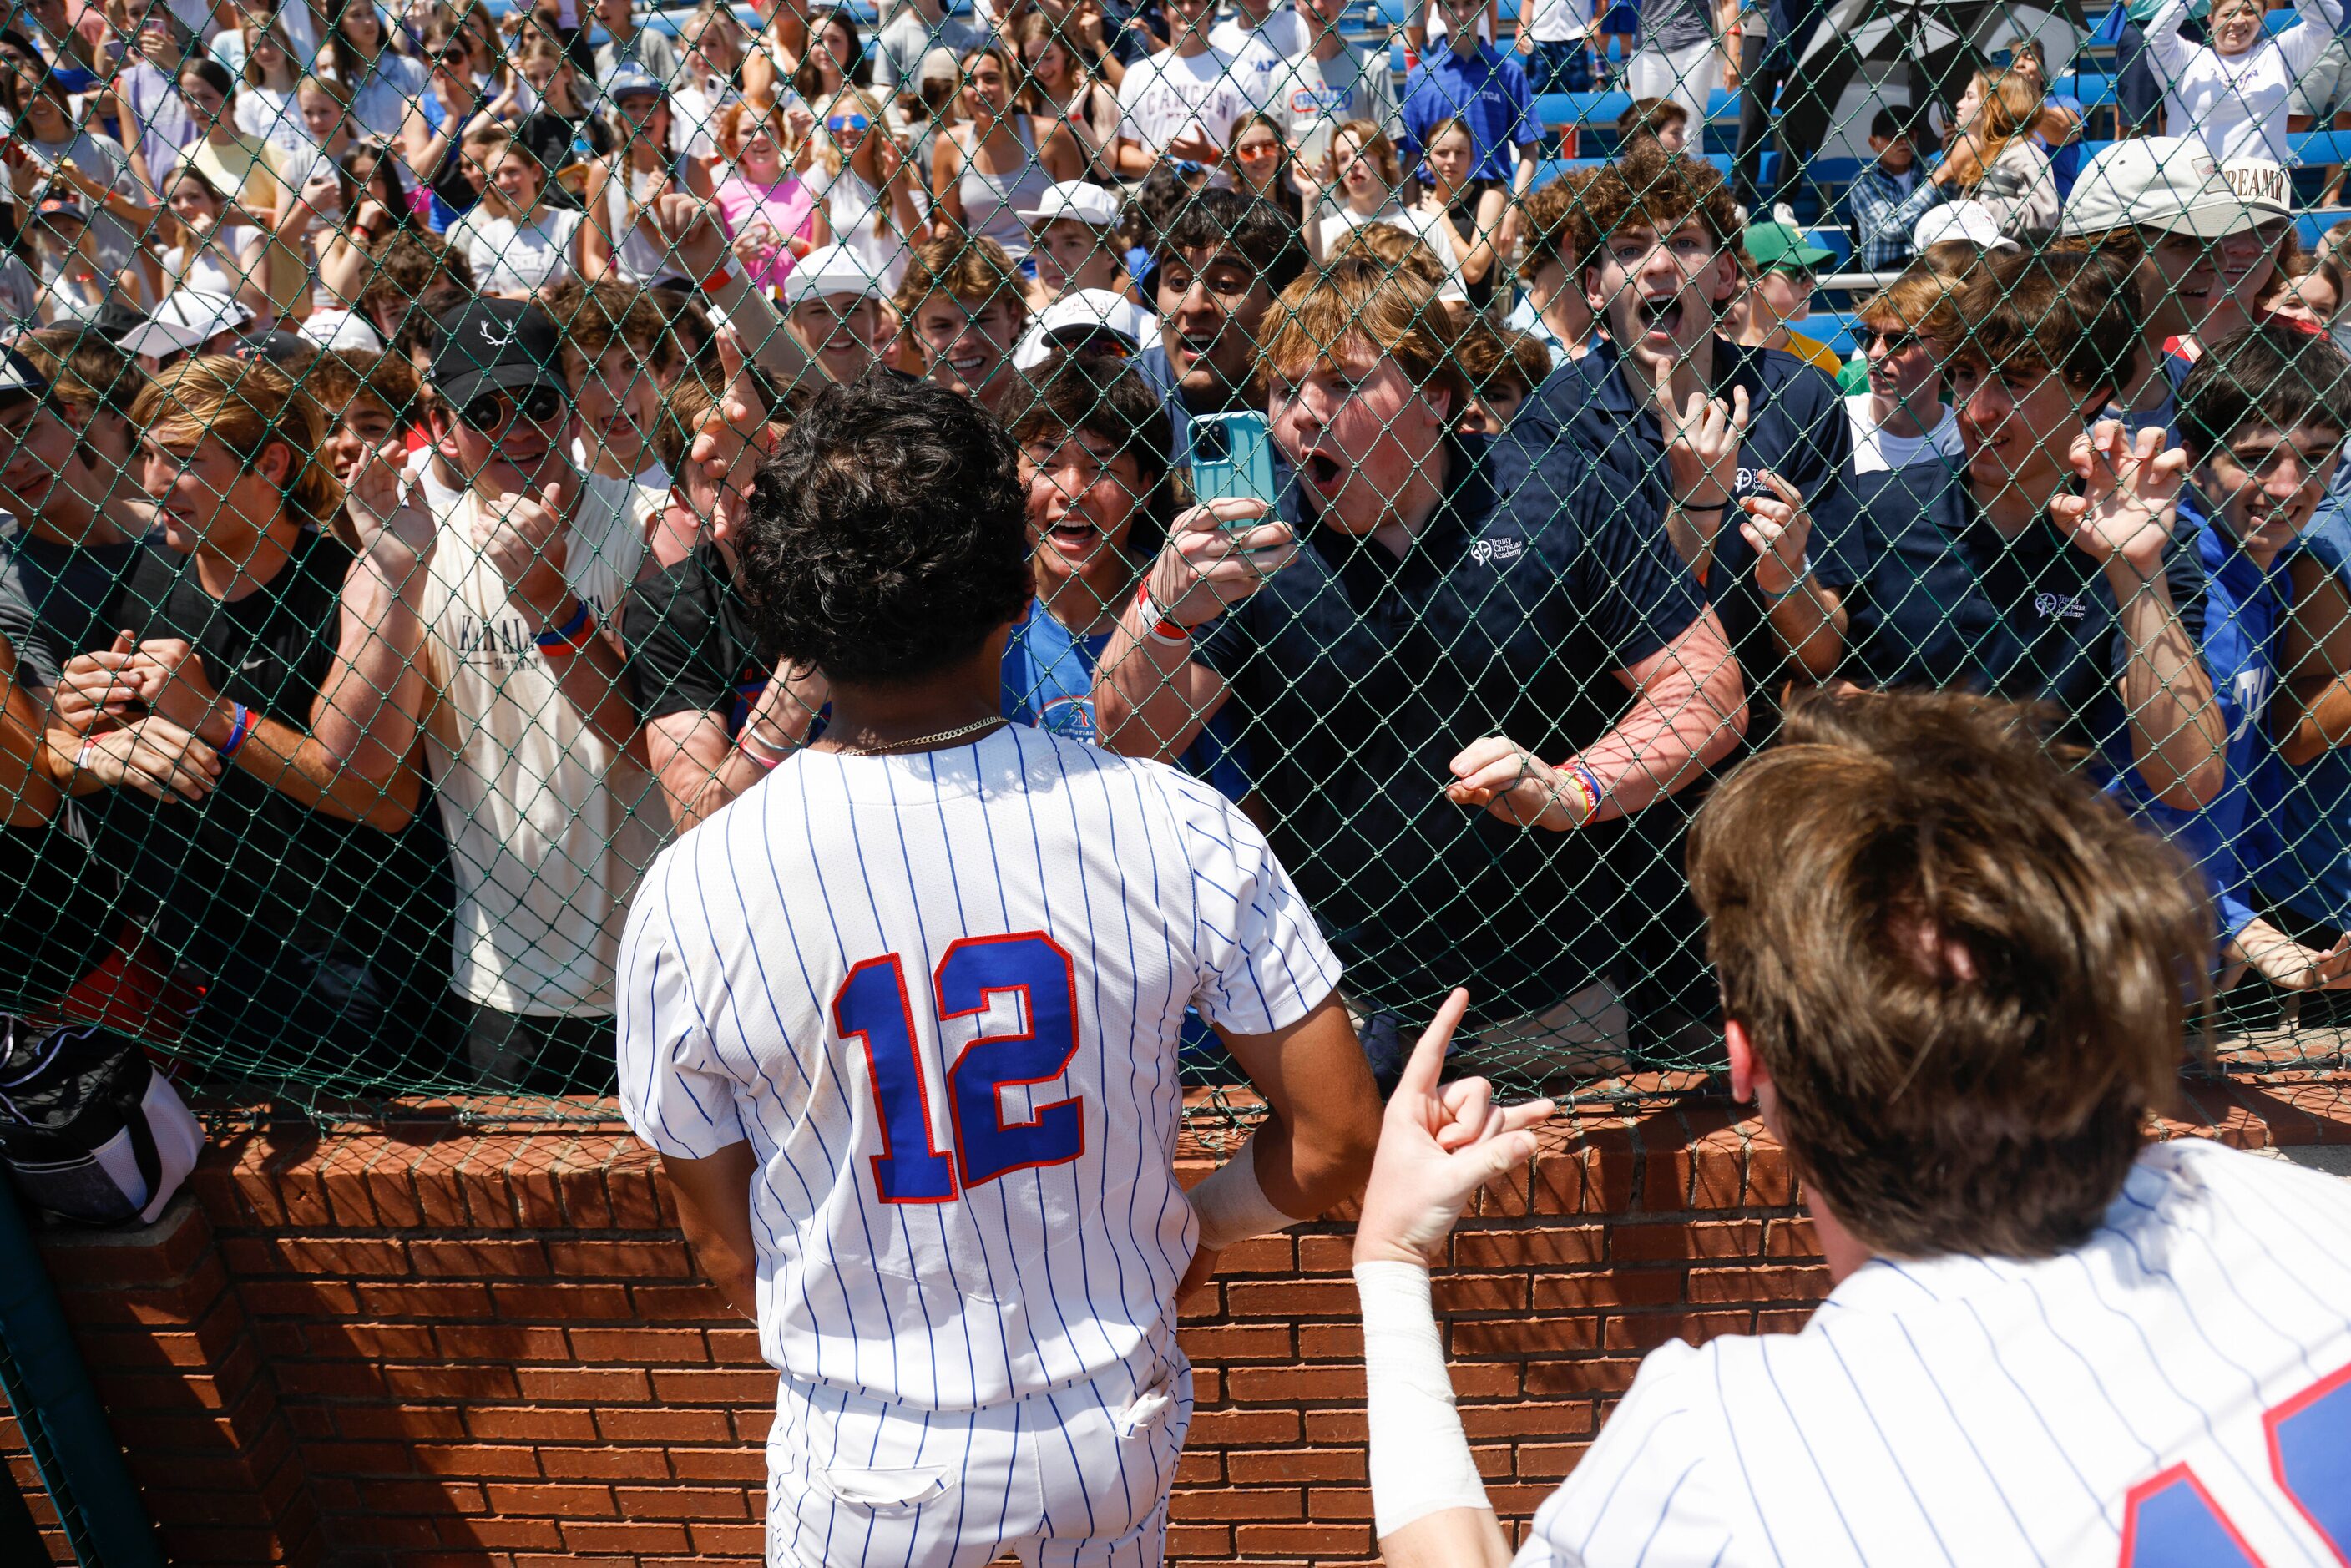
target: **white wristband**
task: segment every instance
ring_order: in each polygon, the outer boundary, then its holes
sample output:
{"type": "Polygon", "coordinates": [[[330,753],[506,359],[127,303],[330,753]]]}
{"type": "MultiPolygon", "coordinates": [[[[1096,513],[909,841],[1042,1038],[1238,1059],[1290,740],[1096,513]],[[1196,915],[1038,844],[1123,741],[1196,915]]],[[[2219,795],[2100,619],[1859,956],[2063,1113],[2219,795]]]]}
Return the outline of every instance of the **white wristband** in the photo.
{"type": "Polygon", "coordinates": [[[1264,1193],[1254,1173],[1253,1137],[1228,1162],[1192,1188],[1187,1195],[1199,1222],[1199,1246],[1206,1250],[1220,1250],[1240,1241],[1289,1228],[1300,1221],[1276,1207],[1264,1193]]]}
{"type": "Polygon", "coordinates": [[[1460,1421],[1432,1304],[1429,1275],[1425,1268],[1403,1262],[1359,1262],[1353,1269],[1363,1316],[1370,1479],[1376,1533],[1381,1539],[1425,1516],[1452,1508],[1491,1509],[1460,1421]]]}

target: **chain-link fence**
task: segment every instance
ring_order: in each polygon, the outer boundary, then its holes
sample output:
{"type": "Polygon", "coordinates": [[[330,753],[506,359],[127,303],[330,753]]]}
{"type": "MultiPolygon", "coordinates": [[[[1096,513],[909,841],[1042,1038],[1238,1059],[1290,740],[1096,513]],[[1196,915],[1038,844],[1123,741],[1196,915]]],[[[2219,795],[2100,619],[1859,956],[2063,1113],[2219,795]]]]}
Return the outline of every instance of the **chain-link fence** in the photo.
{"type": "MultiPolygon", "coordinates": [[[[2336,0],[2091,19],[2076,6],[1922,0],[1507,6],[1035,0],[974,11],[896,10],[441,6],[15,13],[0,97],[12,117],[0,304],[17,324],[0,379],[0,502],[13,517],[0,615],[16,663],[0,749],[6,1008],[37,1022],[101,1021],[171,1056],[208,1090],[334,1115],[427,1099],[499,1117],[585,1115],[612,1089],[622,923],[653,858],[829,733],[826,674],[777,660],[734,545],[763,452],[836,382],[927,377],[985,405],[1021,446],[1036,595],[1006,640],[1001,717],[1189,770],[1259,825],[1338,953],[1365,1050],[1385,1066],[1456,983],[1475,997],[1464,1057],[1513,1091],[1637,1098],[1698,1085],[1719,1066],[1719,1018],[1681,855],[1695,805],[1806,694],[1959,685],[2014,697],[2122,806],[2180,844],[2213,894],[2223,1061],[2250,1072],[2334,1067],[2351,948],[2351,518],[2335,455],[2351,413],[2336,137],[2351,104],[2336,0]],[[2292,93],[2235,91],[2257,54],[2292,93]]],[[[1196,1018],[1180,1046],[1186,1082],[1225,1089],[1242,1076],[1196,1018]]]]}

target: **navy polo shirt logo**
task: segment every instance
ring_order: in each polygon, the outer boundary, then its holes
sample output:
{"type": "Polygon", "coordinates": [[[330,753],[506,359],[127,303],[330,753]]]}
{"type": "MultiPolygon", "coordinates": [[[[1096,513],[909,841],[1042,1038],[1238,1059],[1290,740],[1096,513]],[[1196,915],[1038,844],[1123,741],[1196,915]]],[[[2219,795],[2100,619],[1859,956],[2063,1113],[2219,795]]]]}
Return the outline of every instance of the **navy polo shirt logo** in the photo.
{"type": "Polygon", "coordinates": [[[1469,556],[1479,566],[1506,566],[1518,560],[1525,552],[1525,541],[1518,536],[1503,535],[1479,538],[1471,543],[1469,556]]]}
{"type": "Polygon", "coordinates": [[[2088,608],[2079,596],[2063,596],[2048,592],[2035,594],[2033,601],[2034,612],[2044,620],[2053,618],[2079,621],[2086,617],[2088,608]]]}

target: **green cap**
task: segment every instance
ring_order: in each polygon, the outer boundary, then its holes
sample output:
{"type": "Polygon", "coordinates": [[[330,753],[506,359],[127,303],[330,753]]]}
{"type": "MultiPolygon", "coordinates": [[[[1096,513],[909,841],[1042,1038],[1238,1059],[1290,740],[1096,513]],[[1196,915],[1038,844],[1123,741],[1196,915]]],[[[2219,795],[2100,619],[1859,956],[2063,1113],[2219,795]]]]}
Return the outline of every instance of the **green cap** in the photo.
{"type": "Polygon", "coordinates": [[[1835,252],[1808,241],[1802,231],[1792,225],[1774,223],[1750,225],[1745,229],[1744,245],[1749,257],[1762,272],[1812,270],[1834,256],[1835,252]]]}

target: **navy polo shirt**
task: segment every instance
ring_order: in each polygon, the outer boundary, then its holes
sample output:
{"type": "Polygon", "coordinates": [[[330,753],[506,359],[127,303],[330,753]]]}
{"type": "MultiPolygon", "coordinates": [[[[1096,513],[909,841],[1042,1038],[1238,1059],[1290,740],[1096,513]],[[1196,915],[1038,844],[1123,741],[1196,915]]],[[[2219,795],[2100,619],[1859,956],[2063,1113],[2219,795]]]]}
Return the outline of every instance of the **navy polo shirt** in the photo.
{"type": "Polygon", "coordinates": [[[1882,688],[1903,686],[1984,690],[1988,662],[2001,658],[2001,624],[1957,542],[1975,514],[1962,455],[1938,453],[1930,444],[1907,465],[1848,469],[1846,476],[1858,518],[1866,572],[1844,596],[1849,622],[1840,674],[1861,685],[1882,688]]]}
{"type": "MultiPolygon", "coordinates": [[[[1761,491],[1756,471],[1766,468],[1796,486],[1805,497],[1813,528],[1806,557],[1817,580],[1842,593],[1865,574],[1868,562],[1848,478],[1853,438],[1836,384],[1815,366],[1782,350],[1745,347],[1717,338],[1714,346],[1712,395],[1728,400],[1736,387],[1747,390],[1750,413],[1734,495],[1740,498],[1761,491]]],[[[1654,411],[1620,366],[1614,348],[1607,346],[1555,368],[1512,423],[1531,440],[1568,438],[1640,482],[1652,495],[1651,515],[1661,519],[1672,486],[1662,427],[1654,411]]],[[[1743,513],[1726,511],[1706,592],[1719,612],[1731,644],[1753,687],[1763,688],[1782,660],[1768,623],[1769,603],[1752,586],[1755,553],[1738,528],[1743,513]]],[[[1659,545],[1678,565],[1659,523],[1659,545]]]]}
{"type": "Polygon", "coordinates": [[[1539,144],[1541,134],[1526,74],[1518,62],[1481,41],[1476,54],[1465,58],[1448,45],[1435,50],[1409,73],[1401,107],[1403,139],[1398,150],[1407,175],[1419,170],[1429,131],[1445,120],[1458,116],[1468,124],[1477,157],[1470,178],[1508,182],[1512,172],[1512,148],[1539,144]]]}
{"type": "Polygon", "coordinates": [[[1603,848],[1618,835],[1521,828],[1443,798],[1450,760],[1475,739],[1500,733],[1551,761],[1594,741],[1615,724],[1630,699],[1616,674],[1676,640],[1705,610],[1688,573],[1664,546],[1654,504],[1569,444],[1531,444],[1505,436],[1448,442],[1445,501],[1401,559],[1381,545],[1310,525],[1296,559],[1201,634],[1196,656],[1225,679],[1256,784],[1275,817],[1270,839],[1361,989],[1394,1002],[1428,1000],[1458,982],[1472,986],[1476,1015],[1494,1019],[1549,1008],[1590,982],[1616,958],[1622,935],[1603,848]]]}
{"type": "MultiPolygon", "coordinates": [[[[2000,622],[1986,664],[1993,692],[2017,701],[2046,703],[2056,710],[2061,723],[2053,739],[2088,752],[2103,782],[2128,763],[2127,719],[2116,686],[2130,653],[2113,592],[2098,562],[2073,544],[2068,531],[2043,513],[2014,540],[2006,539],[1971,499],[1971,513],[1957,541],[2000,622]]],[[[2170,601],[2189,637],[2200,649],[2204,643],[2206,582],[2196,546],[2197,518],[2184,507],[2163,562],[2170,601]]]]}

